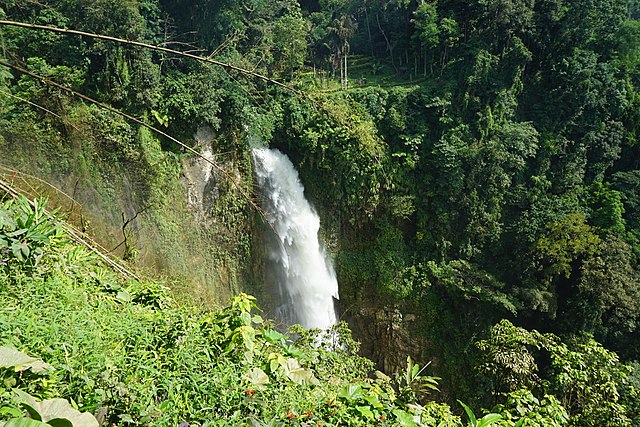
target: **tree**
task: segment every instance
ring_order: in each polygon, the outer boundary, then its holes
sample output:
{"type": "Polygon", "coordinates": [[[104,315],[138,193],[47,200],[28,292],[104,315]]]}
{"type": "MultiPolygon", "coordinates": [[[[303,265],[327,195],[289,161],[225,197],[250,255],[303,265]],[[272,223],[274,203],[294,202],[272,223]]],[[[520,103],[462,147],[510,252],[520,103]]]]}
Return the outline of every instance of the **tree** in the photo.
{"type": "Polygon", "coordinates": [[[636,233],[640,233],[640,170],[630,170],[626,171],[620,171],[613,174],[613,179],[612,188],[620,192],[620,198],[624,207],[624,218],[628,225],[628,228],[636,233]]]}
{"type": "Polygon", "coordinates": [[[413,36],[414,42],[420,46],[422,50],[424,58],[424,74],[425,76],[428,62],[432,73],[433,73],[433,51],[439,44],[441,31],[438,25],[438,13],[436,3],[431,3],[423,2],[418,6],[414,12],[414,16],[411,22],[414,24],[415,31],[413,36]],[[427,53],[429,53],[430,60],[427,60],[427,53]]]}
{"type": "Polygon", "coordinates": [[[511,39],[515,36],[522,37],[526,35],[532,30],[534,13],[533,9],[535,2],[534,0],[477,0],[477,6],[479,10],[477,23],[484,35],[496,48],[496,52],[500,52],[509,47],[511,39]]]}
{"type": "Polygon", "coordinates": [[[580,264],[579,262],[595,253],[600,239],[586,223],[586,216],[581,213],[574,213],[568,215],[562,220],[549,224],[545,233],[534,245],[534,255],[542,269],[544,280],[551,280],[561,276],[568,278],[580,264]]]}
{"type": "Polygon", "coordinates": [[[532,246],[529,254],[530,258],[521,282],[515,291],[529,311],[545,312],[552,319],[559,315],[565,315],[567,303],[575,294],[576,282],[579,277],[579,269],[583,261],[596,253],[600,238],[586,222],[586,216],[581,213],[570,213],[564,217],[547,225],[546,229],[532,246]]]}
{"type": "Polygon", "coordinates": [[[545,338],[535,330],[530,332],[522,328],[517,327],[505,319],[492,327],[488,339],[477,341],[475,345],[481,353],[480,362],[476,368],[482,373],[492,379],[494,404],[496,404],[500,395],[505,392],[512,392],[519,389],[533,389],[539,382],[538,367],[532,352],[540,349],[545,338]]]}
{"type": "Polygon", "coordinates": [[[618,191],[611,189],[609,184],[596,181],[590,188],[589,202],[592,212],[589,221],[603,233],[610,233],[622,236],[625,232],[625,221],[623,217],[625,210],[621,199],[623,195],[618,191]]]}
{"type": "MultiPolygon", "coordinates": [[[[640,318],[640,311],[637,302],[640,297],[640,272],[637,267],[637,262],[630,245],[618,237],[610,235],[600,241],[597,252],[587,259],[581,267],[578,292],[572,305],[576,307],[574,319],[581,323],[575,327],[592,332],[606,342],[617,344],[624,342],[623,336],[629,336],[637,331],[640,318]]],[[[630,351],[637,357],[637,345],[628,345],[630,351]]]]}
{"type": "Polygon", "coordinates": [[[478,370],[495,383],[501,382],[502,386],[497,396],[501,403],[493,409],[497,412],[506,412],[505,416],[510,420],[517,414],[522,417],[536,419],[550,417],[549,424],[545,422],[538,425],[562,425],[579,426],[630,426],[636,407],[634,400],[638,394],[633,386],[629,386],[633,372],[632,367],[621,363],[616,353],[608,350],[589,336],[573,337],[564,341],[554,334],[542,334],[534,330],[530,331],[514,326],[509,320],[503,320],[492,327],[488,338],[475,342],[481,353],[478,370]],[[547,405],[540,406],[543,400],[547,405]]]}
{"type": "Polygon", "coordinates": [[[579,49],[588,49],[607,57],[613,53],[611,49],[616,43],[616,32],[628,15],[627,0],[585,0],[568,4],[564,25],[564,43],[579,49]]]}
{"type": "Polygon", "coordinates": [[[294,71],[298,70],[302,67],[307,56],[307,51],[308,47],[306,37],[308,31],[309,23],[302,16],[299,10],[295,10],[290,13],[276,19],[273,25],[272,31],[273,35],[272,39],[274,54],[274,63],[270,68],[278,73],[283,73],[287,76],[292,75],[294,71]]]}
{"type": "Polygon", "coordinates": [[[625,390],[625,383],[630,371],[628,367],[621,363],[616,353],[607,350],[590,337],[571,339],[566,345],[556,338],[547,347],[551,361],[546,375],[550,382],[550,388],[568,411],[571,417],[571,425],[577,426],[610,427],[630,426],[629,409],[624,403],[626,399],[623,393],[631,390],[625,390]]]}
{"type": "Polygon", "coordinates": [[[349,15],[344,15],[333,20],[332,24],[329,28],[330,33],[333,35],[335,54],[333,61],[334,71],[336,67],[340,69],[340,79],[343,89],[348,88],[348,56],[350,48],[349,40],[353,35],[357,27],[356,21],[349,15]]]}
{"type": "Polygon", "coordinates": [[[631,20],[626,20],[619,29],[616,38],[618,42],[616,49],[617,58],[629,72],[635,71],[640,63],[640,21],[636,20],[638,18],[631,20]]]}

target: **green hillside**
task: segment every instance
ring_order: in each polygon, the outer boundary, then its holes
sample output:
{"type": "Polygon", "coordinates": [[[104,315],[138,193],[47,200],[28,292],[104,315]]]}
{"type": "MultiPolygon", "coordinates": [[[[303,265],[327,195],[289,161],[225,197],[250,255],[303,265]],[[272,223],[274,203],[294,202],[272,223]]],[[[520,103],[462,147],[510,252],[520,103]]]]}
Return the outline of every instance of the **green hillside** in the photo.
{"type": "MultiPolygon", "coordinates": [[[[415,425],[412,418],[460,424],[447,407],[432,402],[423,407],[416,404],[417,394],[435,389],[435,380],[409,364],[405,377],[391,378],[379,372],[375,380],[367,379],[373,363],[356,355],[358,347],[343,323],[324,333],[296,328],[291,336],[278,332],[270,322],[261,317],[252,297],[241,293],[221,309],[211,310],[175,301],[170,291],[159,283],[140,279],[128,279],[105,264],[99,255],[71,240],[56,218],[45,213],[42,201],[32,208],[26,198],[13,199],[5,196],[0,207],[0,242],[4,259],[0,268],[0,375],[0,420],[26,415],[25,393],[42,402],[61,397],[70,401],[72,406],[95,415],[103,425],[223,425],[365,425],[387,419],[394,424],[415,425]]],[[[0,421],[2,426],[31,425],[0,421]]],[[[74,426],[91,425],[73,422],[74,426]]]]}
{"type": "Polygon", "coordinates": [[[1,420],[23,414],[18,388],[41,400],[60,397],[108,425],[288,425],[457,425],[625,426],[640,425],[637,394],[640,352],[640,4],[635,0],[138,0],[0,0],[0,177],[3,187],[0,236],[0,348],[15,358],[18,351],[52,366],[54,370],[39,373],[5,364],[1,420]],[[340,289],[339,315],[345,344],[324,348],[300,329],[283,338],[279,326],[257,318],[251,294],[269,317],[273,302],[265,286],[265,218],[256,189],[250,148],[255,144],[281,149],[297,167],[307,197],[321,217],[320,236],[334,262],[340,289]],[[18,219],[40,215],[11,192],[36,200],[48,196],[48,206],[70,225],[65,234],[45,225],[18,226],[18,219]],[[482,414],[497,414],[477,421],[459,401],[482,414]],[[97,251],[70,244],[71,233],[97,251]]]}

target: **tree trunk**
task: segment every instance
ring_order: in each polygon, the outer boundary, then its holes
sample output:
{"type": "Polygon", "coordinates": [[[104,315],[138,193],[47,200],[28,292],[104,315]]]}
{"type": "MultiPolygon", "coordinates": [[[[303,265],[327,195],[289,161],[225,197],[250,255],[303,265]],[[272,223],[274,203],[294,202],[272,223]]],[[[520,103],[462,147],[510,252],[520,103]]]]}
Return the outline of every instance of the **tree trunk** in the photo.
{"type": "Polygon", "coordinates": [[[425,49],[423,51],[424,53],[423,57],[424,61],[423,70],[423,76],[426,77],[427,73],[427,67],[428,63],[427,50],[425,49]]]}
{"type": "Polygon", "coordinates": [[[390,54],[391,59],[391,63],[393,67],[396,72],[398,71],[397,66],[396,68],[393,52],[393,47],[390,42],[386,34],[382,28],[379,20],[379,16],[380,15],[376,14],[376,19],[379,31],[380,31],[383,36],[384,37],[387,48],[387,50],[390,54]]]}
{"type": "Polygon", "coordinates": [[[343,88],[346,89],[348,88],[348,48],[345,48],[344,53],[344,75],[343,88]]]}
{"type": "Polygon", "coordinates": [[[338,63],[340,70],[340,78],[341,86],[343,86],[344,82],[344,70],[342,60],[343,62],[343,57],[341,53],[338,57],[338,63]]]}
{"type": "Polygon", "coordinates": [[[442,58],[440,74],[442,76],[444,68],[446,63],[448,50],[447,51],[447,47],[445,44],[444,51],[442,58]]]}
{"type": "Polygon", "coordinates": [[[367,27],[367,30],[370,48],[372,57],[376,57],[374,52],[372,35],[369,20],[368,9],[365,5],[365,19],[367,27]]]}

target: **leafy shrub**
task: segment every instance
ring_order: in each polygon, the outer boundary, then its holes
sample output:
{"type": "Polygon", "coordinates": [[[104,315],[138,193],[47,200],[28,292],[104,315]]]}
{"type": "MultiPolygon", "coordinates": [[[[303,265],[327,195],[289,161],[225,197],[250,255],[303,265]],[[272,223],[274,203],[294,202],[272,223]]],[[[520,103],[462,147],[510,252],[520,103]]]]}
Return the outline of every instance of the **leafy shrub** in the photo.
{"type": "Polygon", "coordinates": [[[48,399],[39,402],[19,387],[19,382],[27,385],[29,381],[23,381],[25,370],[35,376],[39,375],[46,376],[53,368],[41,360],[33,358],[12,348],[0,347],[0,371],[3,375],[3,382],[0,386],[0,417],[7,416],[12,417],[7,422],[0,421],[0,426],[5,427],[98,427],[98,422],[90,413],[79,413],[66,399],[48,399]]]}
{"type": "Polygon", "coordinates": [[[380,373],[369,379],[373,363],[357,355],[358,346],[345,324],[339,324],[327,331],[293,328],[288,335],[278,331],[260,316],[253,297],[243,294],[236,296],[222,309],[202,312],[191,307],[179,307],[164,286],[146,281],[125,281],[101,264],[98,257],[68,241],[39,201],[32,207],[25,199],[3,203],[4,233],[27,229],[14,236],[30,248],[28,257],[38,253],[40,261],[12,256],[0,273],[0,345],[19,349],[35,357],[25,359],[17,371],[0,366],[3,378],[0,391],[3,401],[13,402],[0,408],[0,421],[24,416],[24,408],[32,410],[34,420],[51,421],[42,411],[67,399],[81,411],[92,413],[108,424],[127,425],[208,425],[340,425],[365,426],[375,422],[384,425],[458,425],[457,419],[447,407],[434,404],[419,405],[418,398],[435,389],[437,379],[423,374],[423,369],[410,360],[405,373],[394,379],[380,373]],[[35,360],[46,361],[47,371],[34,372],[35,360]],[[38,399],[21,397],[19,389],[38,399]]]}
{"type": "Polygon", "coordinates": [[[44,247],[59,238],[60,234],[59,226],[53,220],[53,215],[46,212],[46,199],[36,199],[31,203],[24,196],[17,199],[9,199],[0,205],[0,266],[5,266],[12,261],[31,267],[35,266],[43,255],[44,247]]]}

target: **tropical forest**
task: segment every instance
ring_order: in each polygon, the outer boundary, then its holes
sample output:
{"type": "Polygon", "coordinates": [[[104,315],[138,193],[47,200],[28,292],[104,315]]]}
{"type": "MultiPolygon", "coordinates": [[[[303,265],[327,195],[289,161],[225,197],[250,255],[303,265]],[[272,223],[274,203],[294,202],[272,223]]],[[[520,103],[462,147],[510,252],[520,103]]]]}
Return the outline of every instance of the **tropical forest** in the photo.
{"type": "Polygon", "coordinates": [[[0,0],[0,427],[207,426],[640,427],[640,0],[0,0]]]}

